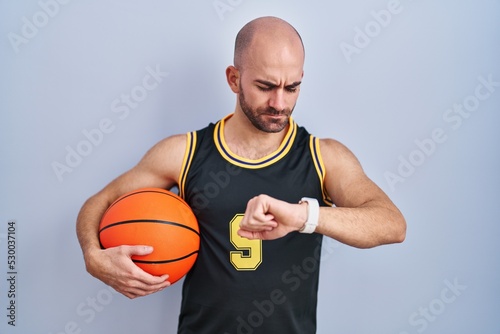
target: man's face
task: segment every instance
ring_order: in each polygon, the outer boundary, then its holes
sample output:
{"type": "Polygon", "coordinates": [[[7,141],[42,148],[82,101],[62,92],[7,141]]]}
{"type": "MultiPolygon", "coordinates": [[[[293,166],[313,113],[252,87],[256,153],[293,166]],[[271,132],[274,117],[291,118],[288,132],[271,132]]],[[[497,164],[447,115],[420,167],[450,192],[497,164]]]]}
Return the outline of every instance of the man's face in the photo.
{"type": "Polygon", "coordinates": [[[253,52],[249,58],[243,71],[240,71],[240,89],[238,98],[240,108],[254,126],[259,130],[270,133],[280,132],[287,127],[291,115],[296,104],[300,89],[300,85],[303,74],[303,57],[302,50],[291,50],[284,47],[273,52],[272,47],[263,52],[253,52]]]}
{"type": "Polygon", "coordinates": [[[263,85],[257,85],[257,89],[260,92],[254,92],[254,94],[250,94],[252,103],[248,102],[245,94],[245,90],[242,85],[241,88],[239,98],[240,106],[243,112],[254,126],[259,130],[270,133],[279,132],[283,130],[288,124],[289,119],[294,109],[298,95],[299,87],[285,88],[285,93],[274,93],[274,95],[291,95],[285,103],[285,97],[279,96],[272,97],[270,93],[273,90],[277,90],[277,88],[269,88],[263,85]],[[276,103],[281,106],[277,110],[271,99],[282,99],[284,101],[276,103]]]}

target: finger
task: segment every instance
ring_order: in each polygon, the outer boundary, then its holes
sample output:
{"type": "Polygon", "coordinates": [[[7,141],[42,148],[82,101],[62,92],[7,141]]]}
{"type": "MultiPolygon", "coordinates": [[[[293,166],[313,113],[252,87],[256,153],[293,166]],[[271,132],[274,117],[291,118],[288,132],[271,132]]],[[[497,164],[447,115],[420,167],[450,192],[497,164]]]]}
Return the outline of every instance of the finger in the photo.
{"type": "Polygon", "coordinates": [[[124,248],[124,252],[128,255],[130,256],[134,255],[141,256],[147,255],[152,253],[154,249],[151,246],[147,245],[136,245],[134,246],[121,246],[124,248]]]}
{"type": "Polygon", "coordinates": [[[277,227],[278,223],[275,221],[269,221],[265,222],[255,221],[250,220],[245,223],[246,222],[242,222],[240,225],[240,229],[253,232],[270,231],[277,227]]]}
{"type": "MultiPolygon", "coordinates": [[[[137,296],[143,296],[157,292],[162,290],[165,288],[170,286],[172,284],[164,278],[163,279],[165,280],[160,283],[154,284],[148,284],[143,282],[139,280],[130,280],[122,285],[121,292],[125,294],[137,296]]],[[[168,276],[169,275],[163,275],[168,276]]]]}
{"type": "Polygon", "coordinates": [[[241,237],[252,240],[255,239],[259,239],[258,234],[258,232],[254,232],[241,229],[240,228],[237,232],[237,234],[241,237]]]}
{"type": "Polygon", "coordinates": [[[129,289],[122,291],[118,291],[130,299],[134,299],[139,297],[143,297],[151,294],[157,291],[144,291],[144,290],[129,288],[131,289],[129,289]]]}
{"type": "Polygon", "coordinates": [[[168,281],[169,275],[164,275],[160,276],[152,276],[154,277],[158,277],[160,281],[157,283],[148,285],[150,286],[152,290],[158,290],[166,288],[164,287],[168,287],[172,284],[170,283],[172,282],[168,281]]]}
{"type": "MultiPolygon", "coordinates": [[[[146,282],[142,281],[137,281],[138,283],[134,285],[144,290],[151,291],[162,289],[171,285],[170,281],[167,280],[168,276],[167,274],[167,278],[159,278],[162,280],[155,282],[150,281],[146,282]]],[[[153,276],[153,277],[158,278],[160,277],[153,276]]]]}
{"type": "Polygon", "coordinates": [[[130,299],[134,299],[138,297],[139,297],[139,295],[128,292],[126,291],[118,290],[116,290],[120,293],[130,299]]]}
{"type": "Polygon", "coordinates": [[[169,275],[165,274],[161,276],[156,276],[148,273],[141,268],[137,266],[132,274],[132,276],[136,281],[140,282],[146,286],[162,286],[167,282],[168,282],[169,275]]]}
{"type": "MultiPolygon", "coordinates": [[[[160,276],[156,276],[148,273],[134,263],[133,269],[130,274],[130,277],[150,286],[160,285],[164,285],[170,275],[166,274],[160,276]]],[[[141,256],[150,254],[153,250],[153,247],[149,246],[145,246],[141,245],[142,246],[125,246],[125,251],[130,257],[135,256],[141,256]]]]}
{"type": "Polygon", "coordinates": [[[271,214],[265,214],[263,218],[258,222],[260,224],[258,225],[269,227],[276,227],[278,224],[275,219],[275,217],[271,214]]]}
{"type": "Polygon", "coordinates": [[[166,282],[158,285],[145,285],[139,284],[136,286],[131,286],[124,289],[127,293],[133,294],[139,296],[145,296],[154,293],[158,292],[170,286],[170,282],[166,282]]]}

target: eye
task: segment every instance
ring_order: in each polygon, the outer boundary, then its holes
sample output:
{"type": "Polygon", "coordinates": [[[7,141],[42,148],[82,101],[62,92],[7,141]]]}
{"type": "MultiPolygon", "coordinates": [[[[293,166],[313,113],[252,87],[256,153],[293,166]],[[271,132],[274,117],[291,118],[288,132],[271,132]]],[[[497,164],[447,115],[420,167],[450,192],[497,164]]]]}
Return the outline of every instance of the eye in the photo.
{"type": "Polygon", "coordinates": [[[264,86],[257,86],[259,90],[266,92],[270,91],[274,88],[269,86],[262,87],[264,86]]]}
{"type": "Polygon", "coordinates": [[[295,87],[289,87],[285,88],[287,92],[291,93],[295,93],[297,90],[297,88],[295,87]]]}

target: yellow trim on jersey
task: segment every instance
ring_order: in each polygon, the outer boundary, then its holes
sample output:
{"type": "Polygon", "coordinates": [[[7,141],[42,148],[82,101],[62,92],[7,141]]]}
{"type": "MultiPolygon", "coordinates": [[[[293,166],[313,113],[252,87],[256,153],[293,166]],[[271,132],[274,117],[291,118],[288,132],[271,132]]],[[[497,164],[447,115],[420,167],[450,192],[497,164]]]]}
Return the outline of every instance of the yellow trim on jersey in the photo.
{"type": "Polygon", "coordinates": [[[311,135],[309,142],[310,149],[313,161],[316,171],[320,180],[323,196],[323,200],[327,205],[332,206],[333,202],[329,196],[326,189],[324,184],[324,180],[326,175],[326,170],[323,161],[320,148],[319,139],[311,135]]]}
{"type": "Polygon", "coordinates": [[[184,198],[184,189],[187,175],[193,159],[197,140],[197,134],[198,133],[194,132],[187,133],[186,148],[183,160],[179,177],[179,194],[181,198],[184,198]]]}
{"type": "Polygon", "coordinates": [[[224,132],[225,121],[233,115],[230,114],[218,122],[215,126],[213,137],[216,147],[223,158],[234,165],[244,168],[253,169],[262,168],[270,165],[278,161],[286,155],[290,151],[296,136],[298,126],[290,116],[289,121],[289,128],[282,142],[276,151],[262,158],[254,160],[241,157],[232,152],[225,141],[224,132]]]}

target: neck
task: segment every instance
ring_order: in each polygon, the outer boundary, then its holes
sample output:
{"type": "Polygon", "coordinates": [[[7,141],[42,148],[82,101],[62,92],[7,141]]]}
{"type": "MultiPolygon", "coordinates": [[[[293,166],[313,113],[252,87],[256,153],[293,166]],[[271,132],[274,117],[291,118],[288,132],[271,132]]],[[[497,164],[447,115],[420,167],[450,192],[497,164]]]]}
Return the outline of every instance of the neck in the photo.
{"type": "Polygon", "coordinates": [[[225,141],[231,151],[239,156],[247,159],[256,160],[264,157],[272,153],[278,149],[282,142],[288,130],[289,126],[285,127],[282,131],[275,133],[268,133],[257,129],[253,125],[242,112],[236,112],[228,119],[226,119],[224,129],[224,135],[225,141]]]}

